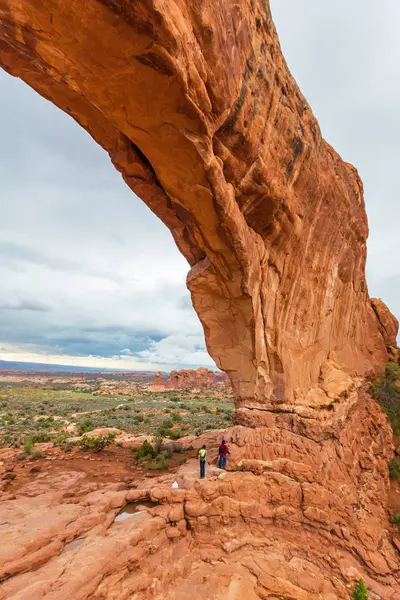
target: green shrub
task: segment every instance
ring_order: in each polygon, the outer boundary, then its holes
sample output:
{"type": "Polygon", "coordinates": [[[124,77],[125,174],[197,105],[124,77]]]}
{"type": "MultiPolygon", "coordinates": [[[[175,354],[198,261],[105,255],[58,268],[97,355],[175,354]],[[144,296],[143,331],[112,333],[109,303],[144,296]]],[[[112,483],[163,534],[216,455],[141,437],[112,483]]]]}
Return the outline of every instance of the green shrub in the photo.
{"type": "Polygon", "coordinates": [[[65,452],[69,452],[71,451],[74,444],[70,439],[70,435],[67,431],[63,431],[58,433],[52,438],[53,444],[58,446],[65,452]]]}
{"type": "Polygon", "coordinates": [[[168,448],[166,449],[164,454],[166,459],[171,459],[173,454],[172,449],[170,448],[168,448]]]}
{"type": "Polygon", "coordinates": [[[182,416],[178,413],[174,413],[170,416],[172,416],[172,420],[175,422],[181,422],[182,420],[182,416]]]}
{"type": "Polygon", "coordinates": [[[400,479],[400,466],[398,462],[394,458],[389,461],[388,465],[389,469],[389,478],[393,480],[400,479]]]}
{"type": "Polygon", "coordinates": [[[163,457],[158,457],[157,459],[153,459],[151,460],[145,461],[142,463],[144,468],[148,470],[168,470],[169,466],[169,461],[167,458],[163,457]]]}
{"type": "Polygon", "coordinates": [[[32,460],[36,460],[41,459],[45,457],[45,453],[42,451],[39,450],[37,451],[32,452],[31,456],[32,460]]]}
{"type": "Polygon", "coordinates": [[[163,451],[162,438],[158,436],[156,436],[154,441],[154,445],[155,455],[157,456],[161,453],[162,449],[163,451]]]}
{"type": "Polygon", "coordinates": [[[353,591],[352,598],[352,600],[368,600],[368,592],[366,587],[362,579],[360,579],[357,583],[353,591]]]}
{"type": "Polygon", "coordinates": [[[395,435],[400,435],[400,388],[396,382],[400,380],[400,367],[397,363],[389,362],[385,368],[385,375],[375,380],[371,385],[371,393],[378,401],[388,417],[395,435]]]}
{"type": "Polygon", "coordinates": [[[136,460],[143,459],[155,458],[156,456],[156,452],[153,446],[146,440],[145,440],[142,445],[137,448],[132,449],[132,452],[136,460]]]}
{"type": "Polygon", "coordinates": [[[42,430],[40,430],[32,434],[31,438],[32,438],[33,443],[44,443],[52,441],[52,436],[48,431],[42,430]]]}
{"type": "Polygon", "coordinates": [[[80,435],[81,436],[86,433],[95,429],[95,425],[92,419],[90,418],[86,418],[81,421],[78,421],[76,424],[79,436],[80,435]]]}
{"type": "Polygon", "coordinates": [[[182,437],[184,437],[185,433],[182,429],[178,429],[170,431],[168,437],[172,440],[177,440],[181,438],[182,437]]]}
{"type": "Polygon", "coordinates": [[[102,451],[105,447],[111,444],[114,440],[116,436],[114,434],[102,437],[87,436],[85,433],[82,438],[78,443],[78,444],[86,450],[92,450],[96,452],[102,451]]]}
{"type": "Polygon", "coordinates": [[[33,440],[29,438],[26,438],[24,441],[23,446],[24,452],[26,455],[30,455],[32,451],[34,444],[33,440]]]}
{"type": "Polygon", "coordinates": [[[396,512],[393,516],[392,519],[392,523],[398,526],[400,526],[400,513],[396,512]]]}

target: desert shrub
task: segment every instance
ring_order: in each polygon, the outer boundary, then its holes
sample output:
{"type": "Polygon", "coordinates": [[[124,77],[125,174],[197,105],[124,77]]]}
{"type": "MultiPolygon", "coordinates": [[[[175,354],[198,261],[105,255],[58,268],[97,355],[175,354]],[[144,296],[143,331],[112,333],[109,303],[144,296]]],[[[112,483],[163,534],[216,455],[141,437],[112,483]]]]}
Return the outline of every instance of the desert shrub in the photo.
{"type": "Polygon", "coordinates": [[[170,431],[173,425],[173,420],[168,418],[163,420],[158,427],[157,432],[159,437],[168,437],[170,433],[170,431]]]}
{"type": "Polygon", "coordinates": [[[392,519],[392,523],[398,526],[400,526],[400,513],[396,512],[393,516],[392,519]]]}
{"type": "Polygon", "coordinates": [[[158,458],[142,462],[144,468],[148,470],[168,470],[169,466],[169,460],[165,457],[158,457],[158,458]]]}
{"type": "Polygon", "coordinates": [[[388,465],[389,471],[389,478],[393,480],[400,479],[400,466],[398,462],[394,458],[389,461],[388,465]]]}
{"type": "Polygon", "coordinates": [[[368,600],[368,592],[364,582],[361,578],[355,586],[352,596],[352,600],[368,600]]]}
{"type": "Polygon", "coordinates": [[[32,434],[31,438],[34,444],[35,443],[43,443],[52,441],[52,436],[48,431],[44,430],[40,430],[32,434]]]}
{"type": "Polygon", "coordinates": [[[170,447],[174,453],[181,453],[184,451],[183,444],[180,442],[173,442],[170,447]]]}
{"type": "Polygon", "coordinates": [[[65,431],[63,431],[58,433],[52,438],[53,444],[58,446],[65,452],[69,452],[71,451],[74,444],[69,438],[70,438],[70,434],[65,431]]]}
{"type": "Polygon", "coordinates": [[[129,411],[130,409],[131,408],[127,405],[125,405],[121,407],[123,409],[121,410],[129,411]]]}
{"type": "Polygon", "coordinates": [[[33,440],[29,438],[26,438],[24,441],[23,446],[24,452],[26,455],[30,455],[32,451],[34,444],[33,440]]]}
{"type": "Polygon", "coordinates": [[[177,429],[175,430],[171,430],[169,433],[168,437],[173,440],[177,440],[184,436],[185,434],[185,432],[181,429],[177,429]]]}
{"type": "Polygon", "coordinates": [[[156,436],[154,440],[154,449],[157,457],[162,451],[163,449],[162,441],[162,437],[158,436],[156,436]]]}
{"type": "Polygon", "coordinates": [[[35,460],[41,459],[45,457],[45,453],[42,451],[39,450],[37,451],[32,452],[31,457],[34,461],[35,460]]]}
{"type": "Polygon", "coordinates": [[[93,420],[90,418],[86,418],[82,420],[77,422],[76,424],[79,436],[80,435],[81,436],[88,432],[93,430],[95,427],[93,420]]]}
{"type": "Polygon", "coordinates": [[[178,397],[172,397],[171,396],[170,401],[175,402],[179,402],[180,400],[180,398],[178,397]]]}
{"type": "Polygon", "coordinates": [[[167,459],[171,459],[173,454],[172,450],[171,448],[167,448],[164,453],[165,458],[167,459]]]}
{"type": "Polygon", "coordinates": [[[400,365],[393,362],[386,364],[384,376],[377,379],[371,384],[371,391],[373,396],[377,399],[387,416],[396,435],[400,435],[400,388],[396,382],[400,380],[400,365]]]}
{"type": "Polygon", "coordinates": [[[182,420],[182,416],[178,413],[172,413],[172,420],[175,422],[181,422],[182,420]]]}
{"type": "Polygon", "coordinates": [[[137,448],[132,449],[132,452],[136,460],[154,458],[156,457],[156,452],[152,444],[151,444],[146,440],[145,440],[142,445],[137,448]]]}
{"type": "Polygon", "coordinates": [[[80,446],[86,450],[92,450],[96,452],[102,451],[105,447],[109,445],[113,442],[115,438],[115,434],[110,435],[102,437],[87,436],[85,433],[82,438],[78,443],[80,446]]]}

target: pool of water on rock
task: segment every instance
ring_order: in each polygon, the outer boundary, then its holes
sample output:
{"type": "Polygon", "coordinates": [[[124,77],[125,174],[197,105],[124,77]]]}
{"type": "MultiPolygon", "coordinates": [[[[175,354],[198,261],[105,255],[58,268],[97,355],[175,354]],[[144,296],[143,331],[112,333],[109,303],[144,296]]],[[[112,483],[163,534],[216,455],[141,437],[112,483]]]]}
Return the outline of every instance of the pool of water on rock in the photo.
{"type": "Polygon", "coordinates": [[[125,506],[123,506],[117,516],[115,517],[114,522],[120,522],[132,517],[140,514],[146,511],[140,510],[140,507],[152,508],[158,504],[156,502],[146,501],[140,501],[138,502],[127,503],[125,506]]]}
{"type": "Polygon", "coordinates": [[[82,537],[83,538],[78,538],[69,543],[65,545],[62,551],[62,555],[63,554],[76,549],[80,547],[84,541],[86,539],[82,537]]]}

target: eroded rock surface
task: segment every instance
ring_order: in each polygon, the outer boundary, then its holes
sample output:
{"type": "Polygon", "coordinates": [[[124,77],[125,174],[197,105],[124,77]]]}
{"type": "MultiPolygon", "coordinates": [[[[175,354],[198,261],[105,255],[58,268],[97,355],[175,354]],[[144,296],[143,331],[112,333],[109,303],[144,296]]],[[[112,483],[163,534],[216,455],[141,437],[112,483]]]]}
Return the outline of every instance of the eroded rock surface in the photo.
{"type": "Polygon", "coordinates": [[[208,444],[210,462],[205,481],[198,480],[198,462],[192,458],[176,472],[153,479],[135,479],[131,482],[109,484],[88,480],[84,474],[72,471],[58,474],[39,473],[34,481],[24,486],[12,495],[3,493],[0,504],[1,543],[0,554],[0,600],[46,599],[59,600],[70,597],[76,600],[96,599],[175,600],[242,600],[246,599],[349,600],[355,582],[362,576],[373,599],[397,600],[399,590],[399,567],[396,541],[390,533],[385,506],[387,486],[382,487],[390,447],[385,419],[373,401],[361,390],[352,398],[345,426],[321,440],[313,427],[306,433],[297,431],[297,424],[283,415],[264,428],[236,427],[203,440],[208,444]],[[230,472],[220,471],[215,465],[217,443],[222,434],[228,441],[231,452],[230,472]],[[123,520],[113,521],[127,503],[134,503],[123,520]],[[178,482],[178,489],[171,488],[173,480],[178,482]],[[366,417],[371,414],[374,418],[374,424],[366,417]]]}

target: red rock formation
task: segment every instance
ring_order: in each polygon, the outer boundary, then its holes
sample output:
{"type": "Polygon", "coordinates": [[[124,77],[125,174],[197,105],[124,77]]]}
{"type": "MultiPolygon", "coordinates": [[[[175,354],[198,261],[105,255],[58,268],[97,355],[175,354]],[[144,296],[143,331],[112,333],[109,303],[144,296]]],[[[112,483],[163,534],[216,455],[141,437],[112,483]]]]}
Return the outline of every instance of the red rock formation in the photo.
{"type": "Polygon", "coordinates": [[[182,389],[195,388],[197,389],[211,387],[215,386],[219,378],[218,374],[206,368],[200,368],[196,370],[185,369],[178,371],[173,370],[169,375],[166,385],[166,389],[182,389]]]}
{"type": "MultiPolygon", "coordinates": [[[[245,472],[203,483],[178,503],[190,522],[190,535],[182,517],[169,518],[167,508],[141,533],[126,541],[133,555],[120,552],[123,534],[100,544],[106,556],[115,556],[115,569],[108,571],[108,558],[99,566],[97,547],[81,571],[80,597],[117,597],[196,598],[212,597],[217,586],[220,597],[243,598],[349,599],[353,574],[362,573],[380,596],[392,600],[400,596],[398,551],[391,545],[385,511],[388,480],[386,462],[391,450],[389,428],[374,405],[357,392],[358,378],[380,368],[392,353],[394,322],[385,307],[369,300],[365,277],[367,227],[362,184],[354,167],[345,163],[323,139],[316,119],[292,77],[283,58],[267,0],[177,0],[166,2],[155,0],[2,0],[0,4],[0,64],[68,113],[104,147],[130,187],[170,229],[178,246],[191,265],[187,281],[195,308],[203,324],[209,353],[231,379],[237,409],[236,422],[259,429],[240,429],[230,435],[238,465],[260,473],[259,478],[245,472]],[[135,580],[135,557],[146,552],[146,583],[135,580]],[[160,567],[183,555],[180,572],[160,567]],[[170,546],[184,539],[190,545],[170,546]],[[162,554],[151,558],[159,546],[162,554]],[[145,540],[155,535],[150,547],[145,540]]],[[[57,598],[44,578],[37,580],[36,597],[57,598]]],[[[57,585],[62,597],[78,597],[72,581],[57,585]]],[[[18,581],[8,586],[22,599],[25,588],[18,581]]],[[[161,490],[160,494],[174,504],[175,499],[161,490]]]]}
{"type": "Polygon", "coordinates": [[[198,389],[212,387],[218,384],[228,384],[226,374],[212,371],[206,368],[200,368],[196,370],[185,369],[178,371],[174,370],[170,372],[166,382],[164,382],[163,372],[156,372],[153,383],[151,387],[151,391],[162,391],[166,389],[189,389],[194,388],[198,389]]]}
{"type": "Polygon", "coordinates": [[[163,391],[165,390],[165,386],[164,377],[162,372],[158,371],[155,375],[154,380],[151,387],[151,391],[157,392],[158,391],[163,391]]]}
{"type": "Polygon", "coordinates": [[[387,357],[384,341],[368,297],[364,271],[368,230],[364,205],[362,184],[354,168],[344,162],[322,138],[318,124],[283,60],[267,1],[256,0],[251,4],[229,0],[197,4],[191,0],[178,0],[160,5],[148,0],[95,0],[60,2],[53,0],[3,0],[0,6],[0,64],[70,114],[104,147],[128,184],[169,227],[180,250],[192,266],[188,279],[194,305],[204,326],[208,349],[219,367],[230,375],[238,408],[251,411],[256,423],[256,412],[280,403],[301,404],[313,389],[321,401],[326,363],[335,351],[335,367],[348,373],[362,375],[378,367],[387,357]]]}
{"type": "Polygon", "coordinates": [[[378,320],[378,325],[388,351],[389,357],[393,360],[398,361],[400,356],[399,349],[397,345],[397,337],[399,329],[399,322],[392,314],[384,303],[379,299],[371,299],[371,303],[378,320]]]}

